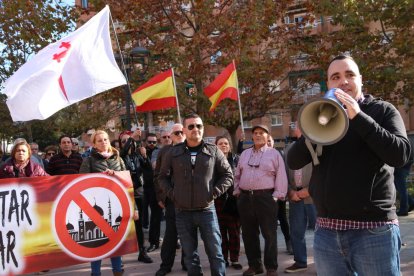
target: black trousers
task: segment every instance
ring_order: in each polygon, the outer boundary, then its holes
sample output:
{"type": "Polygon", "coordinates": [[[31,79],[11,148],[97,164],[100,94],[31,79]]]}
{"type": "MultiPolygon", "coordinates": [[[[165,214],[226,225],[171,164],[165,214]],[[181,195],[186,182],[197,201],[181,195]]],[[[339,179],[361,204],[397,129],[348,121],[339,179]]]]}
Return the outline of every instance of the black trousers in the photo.
{"type": "Polygon", "coordinates": [[[162,209],[158,204],[155,191],[153,187],[144,187],[144,193],[145,199],[148,203],[151,211],[150,217],[149,238],[149,243],[152,244],[159,245],[160,232],[162,209]]]}
{"type": "Polygon", "coordinates": [[[135,203],[137,207],[139,215],[139,219],[134,221],[135,225],[136,234],[137,238],[139,251],[143,250],[145,249],[144,244],[144,236],[142,224],[143,214],[143,198],[135,198],[135,203]]]}
{"type": "Polygon", "coordinates": [[[264,193],[253,194],[241,193],[238,200],[238,208],[242,230],[242,236],[245,247],[245,251],[248,261],[249,267],[258,268],[262,266],[260,243],[259,237],[261,232],[265,242],[264,253],[264,264],[267,269],[277,269],[278,265],[277,260],[277,238],[276,234],[277,226],[277,221],[278,205],[274,200],[271,192],[262,192],[264,193]]]}
{"type": "Polygon", "coordinates": [[[278,212],[277,219],[278,219],[280,223],[280,227],[286,241],[289,241],[290,239],[290,230],[286,212],[286,201],[278,200],[278,212]]]}
{"type": "MultiPolygon", "coordinates": [[[[174,262],[176,253],[176,249],[178,238],[176,226],[175,213],[175,207],[173,203],[167,198],[165,205],[165,221],[166,225],[165,232],[160,254],[162,262],[160,266],[161,269],[169,270],[172,269],[174,262]]],[[[183,252],[182,250],[181,259],[181,264],[184,268],[183,252]]]]}

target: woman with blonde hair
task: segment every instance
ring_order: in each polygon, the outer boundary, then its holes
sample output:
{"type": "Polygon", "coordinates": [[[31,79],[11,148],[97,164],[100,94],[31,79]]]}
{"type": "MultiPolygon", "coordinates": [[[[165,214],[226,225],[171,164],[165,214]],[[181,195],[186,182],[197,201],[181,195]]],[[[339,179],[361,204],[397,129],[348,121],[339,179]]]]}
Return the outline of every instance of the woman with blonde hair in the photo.
{"type": "Polygon", "coordinates": [[[4,162],[0,168],[0,178],[12,178],[25,177],[46,176],[48,175],[39,164],[31,160],[31,150],[30,146],[25,139],[18,139],[15,143],[12,149],[11,157],[4,162]]]}
{"type": "MultiPolygon", "coordinates": [[[[101,130],[97,130],[91,137],[91,142],[93,145],[90,156],[84,159],[80,169],[80,173],[96,173],[101,172],[105,173],[109,175],[114,175],[116,171],[121,171],[126,170],[125,165],[119,153],[116,149],[111,146],[111,142],[108,135],[105,131],[101,130]]],[[[123,273],[121,255],[116,257],[111,257],[112,270],[114,275],[122,275],[123,273]]],[[[101,275],[101,260],[91,262],[91,268],[93,276],[101,275]]]]}

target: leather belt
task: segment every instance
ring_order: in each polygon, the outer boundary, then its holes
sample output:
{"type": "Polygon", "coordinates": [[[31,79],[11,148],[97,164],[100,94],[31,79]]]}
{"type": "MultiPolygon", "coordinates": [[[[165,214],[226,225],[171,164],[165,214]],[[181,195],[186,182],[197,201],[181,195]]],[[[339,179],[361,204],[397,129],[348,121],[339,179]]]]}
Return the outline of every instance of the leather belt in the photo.
{"type": "Polygon", "coordinates": [[[244,190],[240,189],[241,193],[252,195],[256,195],[266,193],[273,193],[274,191],[274,189],[264,189],[248,190],[244,190]]]}

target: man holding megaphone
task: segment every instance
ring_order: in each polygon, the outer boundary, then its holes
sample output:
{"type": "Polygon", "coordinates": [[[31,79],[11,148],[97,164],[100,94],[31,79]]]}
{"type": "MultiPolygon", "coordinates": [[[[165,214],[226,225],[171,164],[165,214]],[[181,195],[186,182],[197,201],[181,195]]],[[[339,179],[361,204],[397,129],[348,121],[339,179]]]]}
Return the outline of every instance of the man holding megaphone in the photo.
{"type": "Polygon", "coordinates": [[[328,129],[326,134],[322,128],[320,132],[323,137],[317,137],[319,132],[305,133],[308,127],[312,131],[320,125],[320,114],[324,107],[313,108],[306,112],[306,118],[314,117],[315,123],[305,120],[299,115],[299,124],[305,124],[301,128],[304,135],[290,148],[287,158],[289,169],[298,170],[310,162],[314,163],[309,189],[317,210],[317,222],[314,240],[314,253],[317,275],[400,275],[399,253],[401,242],[395,203],[395,188],[393,182],[393,167],[401,167],[408,161],[410,154],[410,143],[407,137],[403,121],[398,111],[392,104],[362,93],[362,78],[357,64],[351,56],[341,55],[334,58],[329,64],[327,74],[328,89],[336,88],[333,93],[340,106],[334,105],[337,113],[346,112],[346,123],[343,128],[345,133],[331,130],[336,126],[329,126],[330,123],[341,124],[343,120],[335,121],[333,116],[344,117],[340,115],[328,115],[328,129]],[[331,135],[337,137],[332,141],[327,138],[331,135]],[[317,152],[316,163],[313,150],[317,152]]]}

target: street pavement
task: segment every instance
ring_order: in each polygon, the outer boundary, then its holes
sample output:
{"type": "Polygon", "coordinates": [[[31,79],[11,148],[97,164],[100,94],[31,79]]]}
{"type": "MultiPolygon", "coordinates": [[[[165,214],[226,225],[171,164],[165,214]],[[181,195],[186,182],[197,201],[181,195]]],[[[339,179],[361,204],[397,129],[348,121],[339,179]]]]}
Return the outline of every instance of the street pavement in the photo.
{"type": "MultiPolygon", "coordinates": [[[[402,243],[403,245],[400,253],[402,276],[414,275],[414,211],[407,216],[399,218],[402,243]]],[[[160,249],[148,254],[155,261],[151,264],[146,264],[138,262],[136,253],[123,256],[124,266],[125,271],[124,275],[138,276],[140,275],[145,276],[154,275],[159,268],[160,262],[160,249]]],[[[284,274],[284,269],[293,263],[293,256],[287,254],[283,235],[278,226],[277,236],[278,234],[278,261],[279,265],[278,272],[279,275],[284,274]]],[[[53,269],[43,275],[72,275],[83,276],[90,275],[90,267],[89,263],[57,269],[53,269]]],[[[308,269],[305,271],[294,273],[294,275],[317,275],[315,268],[312,248],[313,240],[313,232],[308,230],[306,233],[306,238],[308,249],[308,269]]],[[[242,272],[248,268],[247,261],[244,251],[243,242],[241,245],[241,255],[239,261],[243,266],[243,270],[236,270],[230,267],[226,270],[226,275],[242,275],[242,272]]],[[[199,238],[199,249],[200,257],[204,273],[204,275],[210,275],[209,264],[208,259],[205,253],[203,243],[199,238]]],[[[177,249],[177,255],[172,272],[168,274],[172,276],[185,275],[187,273],[181,270],[180,257],[181,253],[177,249]]],[[[105,259],[102,264],[102,275],[113,275],[111,271],[111,267],[109,259],[105,259]]],[[[164,231],[164,221],[162,224],[162,235],[164,231]]],[[[263,239],[262,241],[262,249],[263,247],[263,239]]]]}

